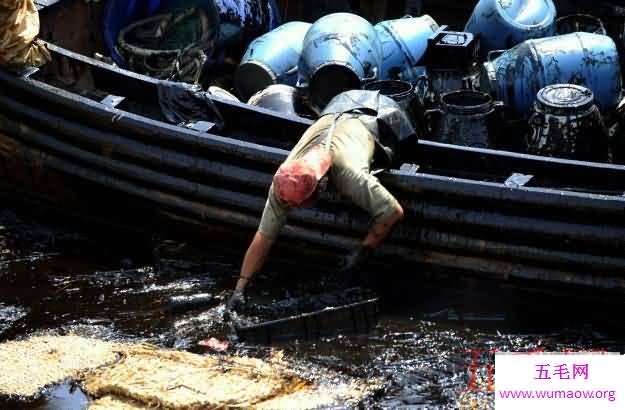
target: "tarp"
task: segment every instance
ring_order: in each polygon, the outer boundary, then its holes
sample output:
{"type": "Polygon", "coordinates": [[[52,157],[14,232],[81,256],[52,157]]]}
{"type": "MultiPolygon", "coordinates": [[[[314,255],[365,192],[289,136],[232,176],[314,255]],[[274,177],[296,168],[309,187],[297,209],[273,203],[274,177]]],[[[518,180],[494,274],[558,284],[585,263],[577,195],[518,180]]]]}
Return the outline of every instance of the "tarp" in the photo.
{"type": "Polygon", "coordinates": [[[158,86],[159,104],[162,112],[168,122],[178,125],[193,122],[202,121],[213,122],[218,129],[224,128],[224,120],[218,109],[211,99],[210,94],[204,91],[197,85],[193,85],[184,83],[164,82],[160,82],[158,86]]]}
{"type": "Polygon", "coordinates": [[[36,39],[39,32],[39,18],[37,10],[32,0],[0,0],[0,66],[18,67],[27,65],[38,66],[45,64],[50,59],[50,55],[47,49],[43,43],[36,39]]]}
{"type": "Polygon", "coordinates": [[[363,114],[359,119],[367,126],[372,134],[376,136],[378,145],[388,161],[388,164],[375,164],[379,166],[399,165],[402,148],[409,144],[416,147],[417,141],[417,134],[405,111],[392,98],[382,95],[379,91],[357,90],[350,90],[342,93],[333,98],[320,115],[351,113],[358,113],[363,114]]]}

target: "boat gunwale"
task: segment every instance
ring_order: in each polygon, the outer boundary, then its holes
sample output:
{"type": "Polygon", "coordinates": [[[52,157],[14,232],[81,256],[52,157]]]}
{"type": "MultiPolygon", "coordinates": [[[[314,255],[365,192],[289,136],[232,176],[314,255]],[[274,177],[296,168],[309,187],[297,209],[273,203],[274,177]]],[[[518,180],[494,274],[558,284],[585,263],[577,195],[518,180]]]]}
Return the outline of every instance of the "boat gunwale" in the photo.
{"type": "MultiPolygon", "coordinates": [[[[486,156],[497,156],[512,159],[518,159],[536,161],[543,163],[552,163],[556,165],[567,165],[598,169],[625,171],[625,165],[585,161],[520,153],[496,149],[472,147],[442,143],[430,140],[419,138],[418,145],[469,152],[486,156]]],[[[170,81],[160,80],[141,74],[108,64],[50,43],[46,43],[51,52],[73,59],[96,68],[127,77],[155,86],[161,83],[170,83],[170,81]]],[[[261,114],[279,121],[286,120],[307,127],[313,124],[313,120],[289,114],[282,114],[261,107],[251,106],[243,102],[232,101],[215,96],[210,97],[221,105],[236,107],[238,109],[261,114]]]]}
{"type": "MultiPolygon", "coordinates": [[[[288,156],[288,151],[282,149],[188,129],[165,123],[115,108],[111,108],[101,103],[34,79],[13,76],[0,71],[0,82],[6,82],[7,78],[20,87],[21,92],[38,91],[36,97],[47,97],[50,102],[68,104],[76,113],[99,114],[108,122],[118,124],[129,121],[133,131],[143,128],[144,133],[152,138],[157,137],[166,142],[183,142],[224,153],[241,155],[251,160],[274,166],[278,166],[288,156]],[[155,128],[168,131],[154,133],[155,128]]],[[[415,173],[394,169],[379,175],[380,179],[394,187],[417,194],[427,190],[456,195],[461,192],[483,199],[510,201],[517,203],[545,205],[567,208],[576,208],[625,215],[625,197],[621,196],[559,190],[537,187],[511,187],[501,183],[481,181],[423,173],[415,173]],[[444,189],[451,184],[455,189],[444,189]]]]}

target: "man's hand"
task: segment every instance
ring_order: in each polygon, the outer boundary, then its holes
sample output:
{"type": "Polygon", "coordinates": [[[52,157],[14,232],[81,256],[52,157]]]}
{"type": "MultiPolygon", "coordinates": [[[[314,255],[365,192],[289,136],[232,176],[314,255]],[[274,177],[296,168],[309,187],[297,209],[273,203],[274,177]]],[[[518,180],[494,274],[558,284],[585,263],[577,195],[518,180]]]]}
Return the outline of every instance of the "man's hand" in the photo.
{"type": "Polygon", "coordinates": [[[365,246],[363,245],[350,254],[345,257],[341,265],[340,270],[341,273],[353,273],[362,267],[367,260],[373,252],[373,248],[369,246],[365,246]]]}
{"type": "Polygon", "coordinates": [[[224,320],[230,321],[232,317],[232,313],[240,313],[246,305],[246,299],[245,294],[243,290],[235,290],[231,296],[226,304],[224,315],[224,320]]]}

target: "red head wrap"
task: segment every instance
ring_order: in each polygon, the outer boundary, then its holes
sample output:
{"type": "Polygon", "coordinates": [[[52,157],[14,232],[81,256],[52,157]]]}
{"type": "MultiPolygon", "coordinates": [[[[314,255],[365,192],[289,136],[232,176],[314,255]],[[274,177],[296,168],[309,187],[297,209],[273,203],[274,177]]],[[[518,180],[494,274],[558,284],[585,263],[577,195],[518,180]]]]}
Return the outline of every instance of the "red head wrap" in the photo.
{"type": "Polygon", "coordinates": [[[273,178],[274,188],[274,192],[280,200],[295,208],[302,206],[307,199],[311,197],[317,188],[318,182],[326,173],[331,165],[331,157],[329,153],[322,148],[313,148],[302,157],[298,159],[285,162],[280,167],[273,178]]]}

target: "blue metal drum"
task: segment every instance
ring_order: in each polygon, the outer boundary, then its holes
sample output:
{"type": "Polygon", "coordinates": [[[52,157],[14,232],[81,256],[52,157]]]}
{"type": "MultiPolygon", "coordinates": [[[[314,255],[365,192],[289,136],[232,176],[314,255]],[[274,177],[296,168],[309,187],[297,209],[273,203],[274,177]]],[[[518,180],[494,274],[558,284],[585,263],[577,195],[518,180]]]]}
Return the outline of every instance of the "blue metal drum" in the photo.
{"type": "Polygon", "coordinates": [[[622,83],[618,53],[614,41],[606,36],[581,32],[571,34],[527,41],[505,52],[498,57],[484,64],[482,72],[481,87],[486,86],[496,100],[501,100],[507,105],[521,118],[527,118],[531,110],[539,90],[547,85],[558,84],[573,84],[585,86],[593,92],[599,107],[604,112],[616,107],[621,93],[622,83]]]}
{"type": "Polygon", "coordinates": [[[428,14],[420,17],[410,17],[378,23],[375,27],[381,45],[382,57],[381,69],[379,76],[381,80],[401,80],[414,82],[423,71],[418,65],[428,47],[428,38],[438,30],[439,26],[428,14]]]}
{"type": "Polygon", "coordinates": [[[235,74],[234,82],[236,90],[242,99],[246,100],[256,93],[274,84],[284,84],[294,86],[297,80],[297,68],[302,49],[304,38],[310,27],[310,23],[294,21],[287,23],[256,39],[249,45],[235,74]]]}
{"type": "Polygon", "coordinates": [[[374,27],[365,19],[357,15],[349,13],[335,13],[323,17],[315,22],[306,35],[303,49],[299,64],[298,87],[308,91],[311,104],[315,107],[321,109],[327,105],[333,97],[346,90],[359,89],[364,80],[377,80],[379,75],[381,62],[381,53],[379,41],[374,27]]]}
{"type": "Polygon", "coordinates": [[[476,6],[464,30],[480,36],[482,53],[486,55],[489,51],[495,50],[508,49],[528,39],[540,38],[555,35],[555,27],[556,9],[552,0],[480,0],[476,6]]]}

